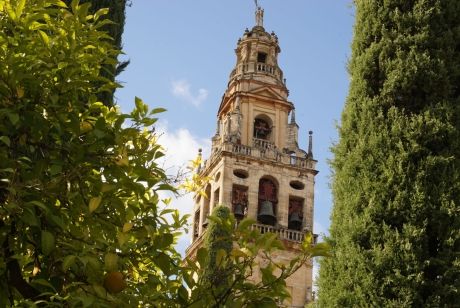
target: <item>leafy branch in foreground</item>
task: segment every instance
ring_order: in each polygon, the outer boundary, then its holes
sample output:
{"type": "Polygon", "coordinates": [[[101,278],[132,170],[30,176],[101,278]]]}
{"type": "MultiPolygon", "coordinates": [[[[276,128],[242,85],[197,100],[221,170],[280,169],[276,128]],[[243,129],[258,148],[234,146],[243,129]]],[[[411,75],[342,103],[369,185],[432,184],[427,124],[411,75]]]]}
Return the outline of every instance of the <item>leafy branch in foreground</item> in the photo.
{"type": "Polygon", "coordinates": [[[107,35],[99,30],[108,20],[100,18],[106,9],[87,16],[88,5],[80,5],[75,0],[69,9],[62,1],[10,1],[0,0],[0,170],[0,306],[26,305],[35,302],[50,305],[90,306],[137,305],[171,300],[168,296],[180,282],[172,276],[179,269],[180,257],[174,248],[175,239],[186,222],[186,217],[179,217],[178,211],[167,208],[168,200],[160,200],[159,190],[176,191],[168,183],[164,172],[156,163],[163,153],[152,128],[161,109],[148,110],[148,106],[136,97],[133,113],[123,114],[115,107],[109,108],[97,100],[97,93],[115,88],[117,84],[99,75],[103,65],[114,63],[118,51],[111,44],[107,35]]]}
{"type": "Polygon", "coordinates": [[[329,256],[329,246],[324,243],[313,245],[313,237],[308,233],[299,248],[300,250],[289,263],[276,257],[276,252],[285,249],[283,244],[274,233],[266,233],[262,234],[251,226],[256,222],[250,219],[244,219],[237,225],[235,219],[226,206],[218,206],[208,218],[210,222],[205,237],[204,244],[197,252],[195,259],[187,259],[188,271],[184,272],[184,279],[191,292],[184,306],[195,307],[277,307],[277,304],[288,298],[289,294],[286,288],[286,279],[302,267],[310,266],[311,258],[318,256],[329,256]]]}

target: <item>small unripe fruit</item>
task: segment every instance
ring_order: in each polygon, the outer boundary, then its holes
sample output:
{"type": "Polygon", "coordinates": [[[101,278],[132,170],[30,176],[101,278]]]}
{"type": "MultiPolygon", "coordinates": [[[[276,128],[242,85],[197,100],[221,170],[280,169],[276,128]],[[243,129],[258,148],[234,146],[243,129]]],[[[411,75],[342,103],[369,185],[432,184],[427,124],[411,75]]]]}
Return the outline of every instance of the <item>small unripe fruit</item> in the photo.
{"type": "Polygon", "coordinates": [[[104,279],[104,283],[103,285],[106,290],[111,293],[118,293],[122,291],[126,286],[123,275],[121,272],[111,272],[107,273],[104,279]]]}

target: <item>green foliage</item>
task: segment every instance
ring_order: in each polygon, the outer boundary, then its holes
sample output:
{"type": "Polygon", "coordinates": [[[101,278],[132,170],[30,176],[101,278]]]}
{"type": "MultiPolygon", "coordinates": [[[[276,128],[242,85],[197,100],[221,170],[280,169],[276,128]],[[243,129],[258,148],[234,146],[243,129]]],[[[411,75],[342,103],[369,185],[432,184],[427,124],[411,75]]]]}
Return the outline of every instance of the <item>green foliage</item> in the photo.
{"type": "MultiPolygon", "coordinates": [[[[96,14],[94,17],[112,21],[99,28],[110,36],[110,41],[117,50],[122,50],[122,36],[124,29],[126,15],[125,17],[126,6],[130,5],[130,1],[124,0],[79,0],[80,5],[88,5],[88,14],[92,15],[96,14]]],[[[103,66],[100,72],[101,76],[105,77],[114,82],[117,75],[118,75],[128,66],[129,61],[120,62],[118,61],[111,64],[107,64],[103,66]]],[[[108,106],[113,106],[114,102],[114,90],[110,91],[99,92],[97,95],[98,100],[103,102],[108,106]]],[[[63,0],[69,7],[73,0],[63,0]]]]}
{"type": "Polygon", "coordinates": [[[209,219],[209,225],[204,238],[203,245],[208,251],[208,259],[203,278],[209,280],[209,285],[223,286],[228,287],[228,277],[231,275],[230,268],[224,267],[222,263],[224,262],[226,256],[230,254],[233,244],[231,235],[233,230],[230,225],[226,227],[225,223],[231,223],[230,217],[231,215],[229,208],[224,206],[217,206],[213,211],[212,215],[209,219]]]}
{"type": "Polygon", "coordinates": [[[40,300],[56,305],[63,304],[74,306],[136,306],[141,302],[147,303],[169,301],[168,295],[180,286],[177,273],[180,257],[173,247],[178,230],[186,224],[186,217],[180,218],[178,212],[163,206],[158,193],[161,189],[174,191],[156,160],[163,155],[152,129],[158,110],[149,111],[147,105],[136,97],[136,108],[129,114],[121,114],[115,107],[109,108],[95,98],[102,91],[112,91],[116,84],[100,75],[101,67],[114,64],[118,53],[105,33],[98,30],[109,21],[97,18],[105,14],[103,10],[87,16],[88,5],[80,5],[74,0],[69,11],[62,1],[1,1],[0,5],[0,165],[0,306],[22,305],[40,300]],[[127,288],[118,295],[108,293],[103,287],[104,276],[109,270],[123,273],[127,288]]]}
{"type": "MultiPolygon", "coordinates": [[[[210,218],[216,229],[225,231],[214,235],[223,236],[221,250],[216,243],[208,246],[215,251],[209,259],[206,247],[198,251],[196,260],[183,261],[174,248],[177,236],[186,225],[187,217],[181,217],[177,211],[168,207],[169,199],[161,200],[160,191],[176,192],[157,160],[164,155],[153,127],[162,108],[150,110],[141,99],[135,97],[135,108],[130,114],[123,114],[109,103],[98,99],[100,93],[111,93],[118,85],[100,74],[105,65],[116,65],[119,52],[103,29],[110,21],[101,17],[108,12],[104,9],[89,14],[89,4],[72,1],[69,7],[60,0],[0,0],[0,294],[0,306],[125,307],[193,307],[220,306],[275,307],[275,300],[287,297],[284,279],[314,256],[325,254],[325,246],[311,246],[311,236],[306,238],[301,255],[288,266],[271,259],[270,252],[283,247],[272,233],[261,234],[251,228],[252,221],[242,221],[236,230],[234,217],[218,215],[210,218]],[[210,259],[218,269],[228,269],[229,277],[223,284],[210,284],[208,267],[210,259]],[[262,281],[252,282],[247,280],[257,271],[262,281]],[[255,266],[258,259],[266,260],[263,268],[255,266]]],[[[184,186],[194,190],[207,179],[194,175],[184,186]]]]}
{"type": "Polygon", "coordinates": [[[184,270],[184,279],[191,292],[188,300],[184,302],[184,306],[197,307],[275,307],[289,296],[286,286],[285,280],[301,267],[310,266],[310,259],[316,256],[328,256],[329,250],[328,245],[323,243],[312,245],[312,235],[308,233],[299,250],[299,254],[289,262],[276,258],[276,252],[285,249],[283,244],[274,233],[266,233],[262,234],[256,229],[252,227],[255,221],[248,219],[242,220],[236,227],[236,221],[228,208],[224,206],[218,206],[213,210],[213,214],[209,218],[210,222],[205,234],[204,245],[197,252],[195,260],[187,260],[188,269],[184,270]]]}
{"type": "Polygon", "coordinates": [[[460,95],[460,4],[457,0],[435,1],[356,1],[356,17],[352,55],[349,67],[351,78],[350,92],[343,112],[338,144],[332,148],[335,156],[332,162],[334,203],[330,242],[333,247],[334,258],[322,260],[319,283],[319,307],[359,307],[364,306],[387,307],[458,307],[460,284],[460,95]]]}

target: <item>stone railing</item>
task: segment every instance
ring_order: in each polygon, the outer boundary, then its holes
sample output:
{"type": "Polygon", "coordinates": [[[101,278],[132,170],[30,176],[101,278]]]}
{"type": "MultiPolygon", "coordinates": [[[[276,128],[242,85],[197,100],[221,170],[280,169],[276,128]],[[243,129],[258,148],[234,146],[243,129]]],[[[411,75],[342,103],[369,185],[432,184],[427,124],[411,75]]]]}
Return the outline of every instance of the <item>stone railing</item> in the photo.
{"type": "Polygon", "coordinates": [[[275,147],[273,143],[267,140],[263,139],[253,138],[253,146],[257,148],[268,149],[274,149],[274,147],[275,147]]]}
{"type": "Polygon", "coordinates": [[[241,63],[236,66],[231,72],[229,77],[231,79],[237,75],[239,75],[249,73],[262,73],[274,76],[275,77],[280,80],[282,80],[282,75],[283,77],[282,71],[276,66],[270,65],[260,62],[251,62],[247,63],[241,63]]]}
{"type": "Polygon", "coordinates": [[[275,70],[275,67],[268,65],[264,63],[257,63],[257,64],[256,68],[258,72],[263,72],[271,74],[274,74],[275,70]]]}
{"type": "MultiPolygon", "coordinates": [[[[216,152],[213,156],[215,157],[223,151],[251,157],[279,162],[287,165],[294,166],[298,168],[307,169],[315,169],[315,161],[311,159],[304,157],[295,157],[289,154],[283,153],[277,149],[274,145],[268,141],[254,138],[253,141],[255,146],[251,147],[246,145],[236,144],[228,142],[223,143],[216,152]]],[[[212,156],[210,160],[206,161],[206,165],[211,164],[209,163],[214,160],[212,156]]]]}
{"type": "MultiPolygon", "coordinates": [[[[253,224],[252,227],[253,230],[256,229],[263,233],[269,232],[277,234],[278,238],[282,240],[285,240],[300,243],[303,241],[306,234],[306,232],[302,231],[298,231],[285,228],[281,228],[268,225],[258,224],[253,224]]],[[[317,244],[317,236],[315,233],[313,236],[313,244],[317,244]]]]}
{"type": "MultiPolygon", "coordinates": [[[[252,230],[258,229],[261,234],[269,232],[275,233],[280,240],[284,240],[297,243],[301,243],[304,239],[307,232],[305,231],[298,231],[280,227],[276,227],[268,225],[260,224],[254,224],[251,226],[252,230]]],[[[196,251],[200,248],[203,242],[205,231],[203,231],[201,235],[195,239],[191,245],[186,249],[186,256],[191,257],[192,259],[196,256],[196,251]]],[[[317,244],[318,236],[317,234],[313,234],[313,245],[317,244]]]]}
{"type": "Polygon", "coordinates": [[[232,152],[245,155],[251,156],[252,151],[251,147],[239,144],[232,144],[232,152]]]}
{"type": "Polygon", "coordinates": [[[253,142],[255,143],[259,142],[257,146],[252,147],[245,145],[228,142],[225,142],[214,149],[212,155],[205,161],[201,167],[201,170],[207,169],[211,164],[213,164],[222,152],[229,152],[241,155],[253,157],[255,158],[273,161],[303,169],[315,169],[316,162],[310,158],[293,156],[289,154],[283,153],[276,148],[273,144],[265,140],[254,138],[253,142]]]}

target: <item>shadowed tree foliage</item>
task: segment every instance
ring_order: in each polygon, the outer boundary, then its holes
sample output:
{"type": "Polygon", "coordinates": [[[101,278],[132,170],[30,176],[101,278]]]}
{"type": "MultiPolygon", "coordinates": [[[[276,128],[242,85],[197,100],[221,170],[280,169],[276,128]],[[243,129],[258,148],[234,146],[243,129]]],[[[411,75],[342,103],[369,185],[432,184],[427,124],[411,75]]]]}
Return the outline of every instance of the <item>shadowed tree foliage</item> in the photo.
{"type": "MultiPolygon", "coordinates": [[[[225,228],[211,217],[210,219],[209,226],[204,239],[204,245],[208,250],[208,265],[205,272],[204,277],[208,280],[211,285],[225,285],[228,283],[227,279],[230,274],[228,271],[229,269],[221,265],[220,262],[223,258],[217,256],[220,254],[230,254],[233,245],[231,229],[225,228]]],[[[231,214],[229,208],[224,206],[218,206],[213,211],[212,215],[224,221],[229,220],[231,214]]]]}
{"type": "Polygon", "coordinates": [[[459,307],[460,269],[460,2],[456,0],[371,0],[355,1],[356,17],[350,65],[351,84],[339,131],[339,141],[333,148],[334,158],[332,162],[334,206],[331,220],[330,239],[334,252],[334,258],[322,260],[319,283],[319,306],[324,307],[459,307]]]}
{"type": "MultiPolygon", "coordinates": [[[[122,50],[122,33],[123,35],[126,16],[126,7],[130,5],[132,1],[126,0],[80,0],[79,5],[86,4],[90,5],[88,11],[89,14],[93,14],[101,9],[106,9],[108,10],[107,14],[103,16],[103,19],[109,20],[112,22],[103,26],[102,30],[107,32],[114,47],[118,50],[122,50]]],[[[128,66],[129,61],[118,61],[114,63],[104,65],[101,70],[101,77],[106,78],[112,82],[115,82],[115,78],[128,66]]],[[[100,101],[109,106],[114,105],[114,89],[108,89],[100,93],[97,96],[100,101]]],[[[64,2],[70,7],[72,2],[77,2],[74,0],[65,0],[64,2]]]]}

